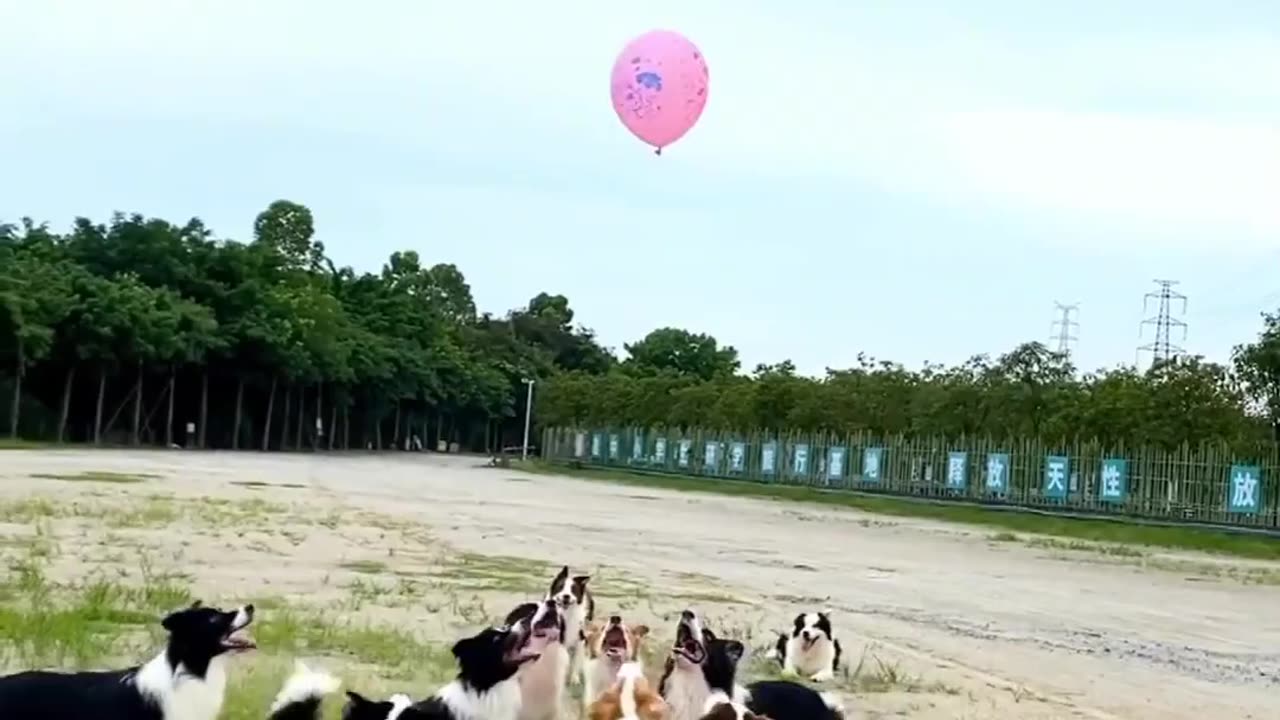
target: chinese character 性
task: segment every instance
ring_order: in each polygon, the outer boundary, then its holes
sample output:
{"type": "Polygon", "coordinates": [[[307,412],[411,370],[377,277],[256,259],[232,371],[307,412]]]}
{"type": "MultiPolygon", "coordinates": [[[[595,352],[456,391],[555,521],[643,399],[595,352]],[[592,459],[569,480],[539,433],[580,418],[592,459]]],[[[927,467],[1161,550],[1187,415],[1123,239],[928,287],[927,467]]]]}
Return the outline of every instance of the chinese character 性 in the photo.
{"type": "Polygon", "coordinates": [[[1103,489],[1103,495],[1110,497],[1117,497],[1121,495],[1122,491],[1120,485],[1120,472],[1118,467],[1111,464],[1106,464],[1102,471],[1103,489]]]}
{"type": "Polygon", "coordinates": [[[879,456],[875,453],[868,453],[865,460],[865,474],[872,477],[878,476],[879,462],[879,456]]]}
{"type": "Polygon", "coordinates": [[[958,485],[963,482],[964,464],[963,458],[957,457],[953,457],[949,459],[948,468],[948,482],[953,485],[958,485]]]}

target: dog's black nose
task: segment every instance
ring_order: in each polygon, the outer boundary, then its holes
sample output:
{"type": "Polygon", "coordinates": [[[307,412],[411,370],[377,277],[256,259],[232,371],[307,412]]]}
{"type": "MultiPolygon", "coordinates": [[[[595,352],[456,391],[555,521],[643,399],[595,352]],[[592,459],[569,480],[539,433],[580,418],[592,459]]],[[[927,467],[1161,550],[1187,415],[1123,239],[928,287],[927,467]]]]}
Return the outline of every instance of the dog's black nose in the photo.
{"type": "Polygon", "coordinates": [[[686,610],[681,613],[681,618],[686,621],[693,621],[695,618],[695,613],[691,610],[686,610]]]}
{"type": "Polygon", "coordinates": [[[617,625],[621,624],[622,620],[619,615],[614,615],[609,617],[609,623],[612,625],[617,625]]]}

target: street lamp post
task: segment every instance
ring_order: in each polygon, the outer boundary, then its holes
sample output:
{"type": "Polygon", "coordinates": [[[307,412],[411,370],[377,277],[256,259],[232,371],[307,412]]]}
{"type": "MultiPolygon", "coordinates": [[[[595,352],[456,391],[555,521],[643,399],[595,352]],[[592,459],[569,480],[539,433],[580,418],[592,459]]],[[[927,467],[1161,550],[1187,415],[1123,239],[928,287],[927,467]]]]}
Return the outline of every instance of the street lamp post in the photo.
{"type": "Polygon", "coordinates": [[[527,461],[528,453],[530,425],[532,409],[533,390],[535,382],[535,379],[525,378],[521,381],[527,386],[526,405],[522,450],[522,460],[527,461]]]}

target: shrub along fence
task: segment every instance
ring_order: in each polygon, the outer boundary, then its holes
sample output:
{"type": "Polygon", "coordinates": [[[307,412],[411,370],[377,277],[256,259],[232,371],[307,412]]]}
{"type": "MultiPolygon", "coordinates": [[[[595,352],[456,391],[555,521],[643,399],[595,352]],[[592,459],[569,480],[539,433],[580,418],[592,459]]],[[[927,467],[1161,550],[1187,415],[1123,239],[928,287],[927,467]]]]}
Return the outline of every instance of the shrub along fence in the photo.
{"type": "Polygon", "coordinates": [[[1241,454],[1223,445],[1185,446],[1175,449],[1110,447],[1092,440],[1055,444],[1032,440],[1001,442],[989,440],[952,442],[934,439],[880,439],[865,435],[849,435],[628,428],[547,428],[543,434],[543,458],[555,462],[575,461],[591,466],[916,497],[1030,507],[1058,511],[1269,528],[1280,527],[1280,454],[1275,446],[1263,446],[1241,454]]]}

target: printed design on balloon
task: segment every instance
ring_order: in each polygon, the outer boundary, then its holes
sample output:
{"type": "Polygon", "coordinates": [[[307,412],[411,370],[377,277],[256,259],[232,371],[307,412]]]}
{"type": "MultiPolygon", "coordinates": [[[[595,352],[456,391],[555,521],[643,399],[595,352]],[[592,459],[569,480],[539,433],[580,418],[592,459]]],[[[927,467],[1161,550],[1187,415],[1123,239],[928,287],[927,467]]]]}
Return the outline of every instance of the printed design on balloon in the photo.
{"type": "MultiPolygon", "coordinates": [[[[642,71],[637,69],[633,77],[633,81],[627,85],[627,91],[625,98],[628,104],[628,109],[638,117],[643,118],[651,112],[661,111],[661,106],[657,104],[659,95],[663,88],[663,80],[661,75],[652,71],[642,71]]],[[[639,65],[642,59],[636,58],[632,60],[632,65],[639,65]]]]}

